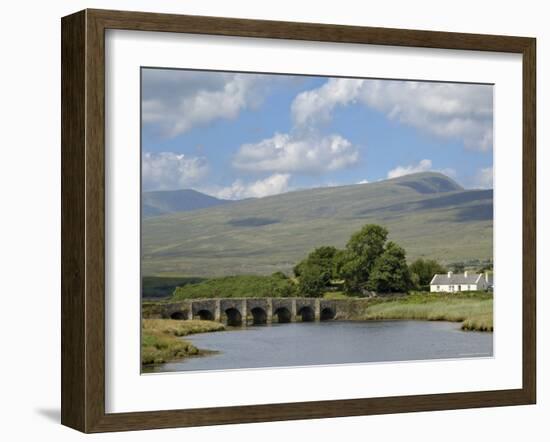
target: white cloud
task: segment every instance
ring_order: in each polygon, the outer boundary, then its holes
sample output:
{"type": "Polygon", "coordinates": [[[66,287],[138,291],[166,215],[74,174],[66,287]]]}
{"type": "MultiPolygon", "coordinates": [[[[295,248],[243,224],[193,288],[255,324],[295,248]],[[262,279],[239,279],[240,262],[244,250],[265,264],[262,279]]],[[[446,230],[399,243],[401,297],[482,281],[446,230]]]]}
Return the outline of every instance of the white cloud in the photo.
{"type": "Polygon", "coordinates": [[[420,163],[404,166],[399,166],[389,171],[387,175],[388,179],[395,178],[411,174],[431,171],[441,173],[450,177],[456,177],[456,172],[453,168],[435,169],[432,168],[432,161],[428,159],[424,159],[418,162],[420,163]]]}
{"type": "Polygon", "coordinates": [[[356,148],[347,140],[341,136],[336,134],[326,136],[314,135],[299,136],[276,133],[273,137],[254,143],[242,145],[234,158],[233,165],[239,169],[251,171],[264,171],[284,173],[289,172],[298,172],[315,174],[323,172],[332,171],[347,167],[357,162],[359,158],[359,154],[356,148]]]}
{"type": "Polygon", "coordinates": [[[399,166],[389,171],[387,175],[388,178],[395,178],[415,173],[424,172],[431,170],[432,166],[432,161],[428,159],[422,159],[418,164],[414,165],[403,166],[399,166]]]}
{"type": "Polygon", "coordinates": [[[443,173],[442,174],[449,176],[448,177],[456,178],[457,174],[455,169],[451,168],[445,168],[441,169],[436,169],[432,171],[443,173]]]}
{"type": "Polygon", "coordinates": [[[310,125],[329,120],[334,107],[357,103],[361,103],[384,113],[389,117],[438,137],[460,139],[466,147],[484,151],[492,149],[492,124],[493,108],[492,87],[488,85],[403,81],[342,79],[330,79],[322,87],[299,94],[292,103],[292,114],[295,125],[310,125]]]}
{"type": "Polygon", "coordinates": [[[296,125],[301,126],[311,124],[315,125],[320,120],[326,121],[330,119],[332,110],[339,105],[346,105],[356,100],[363,85],[363,80],[347,79],[330,79],[317,89],[303,92],[298,95],[294,100],[291,106],[292,117],[296,125]]]}
{"type": "Polygon", "coordinates": [[[364,179],[359,181],[355,184],[366,184],[370,182],[366,179],[364,179]]]}
{"type": "Polygon", "coordinates": [[[144,190],[170,190],[186,188],[202,179],[208,171],[208,166],[205,159],[200,157],[190,157],[172,152],[163,152],[159,153],[144,153],[142,160],[142,181],[144,190]]]}
{"type": "Polygon", "coordinates": [[[290,174],[274,174],[266,178],[250,183],[246,183],[239,179],[234,181],[232,185],[211,193],[215,194],[218,198],[229,199],[258,198],[283,193],[287,191],[290,178],[290,174]]]}
{"type": "Polygon", "coordinates": [[[487,168],[483,168],[478,171],[476,175],[475,182],[475,187],[481,188],[485,188],[489,189],[493,188],[493,167],[489,167],[487,168]]]}
{"type": "Polygon", "coordinates": [[[234,119],[245,109],[255,107],[261,102],[265,88],[261,76],[249,74],[210,74],[202,72],[170,70],[146,70],[144,76],[142,108],[142,118],[144,123],[152,123],[157,125],[165,136],[172,137],[182,134],[199,125],[204,125],[216,119],[234,119]]]}

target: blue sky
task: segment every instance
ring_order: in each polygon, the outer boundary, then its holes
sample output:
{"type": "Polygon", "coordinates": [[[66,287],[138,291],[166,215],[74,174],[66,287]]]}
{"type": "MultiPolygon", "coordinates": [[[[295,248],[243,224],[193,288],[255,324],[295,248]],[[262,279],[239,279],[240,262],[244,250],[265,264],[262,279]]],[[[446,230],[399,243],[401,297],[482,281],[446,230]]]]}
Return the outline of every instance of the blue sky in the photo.
{"type": "Polygon", "coordinates": [[[422,171],[437,171],[447,174],[467,188],[491,188],[493,159],[493,91],[490,85],[401,81],[156,69],[142,69],[142,173],[144,190],[162,190],[190,188],[221,198],[234,199],[266,196],[304,188],[372,182],[422,171]]]}

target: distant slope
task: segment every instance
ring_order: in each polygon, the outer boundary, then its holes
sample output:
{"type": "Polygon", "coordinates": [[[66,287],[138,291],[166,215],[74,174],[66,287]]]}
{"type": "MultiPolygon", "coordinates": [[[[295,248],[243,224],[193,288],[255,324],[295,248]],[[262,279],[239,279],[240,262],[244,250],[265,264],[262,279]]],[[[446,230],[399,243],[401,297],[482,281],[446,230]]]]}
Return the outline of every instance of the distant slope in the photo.
{"type": "Polygon", "coordinates": [[[492,257],[493,207],[493,190],[465,190],[450,178],[438,173],[421,173],[373,183],[297,191],[259,199],[239,201],[198,211],[170,214],[147,219],[143,222],[143,275],[166,274],[192,276],[218,276],[236,274],[268,274],[278,271],[290,272],[293,265],[315,247],[322,245],[344,246],[351,233],[368,223],[380,223],[389,229],[391,238],[406,248],[409,258],[430,257],[447,263],[471,259],[486,259],[492,257]]]}
{"type": "Polygon", "coordinates": [[[142,195],[142,211],[143,217],[148,217],[177,212],[181,212],[207,208],[229,203],[230,201],[220,199],[189,189],[184,190],[144,192],[142,195]]]}

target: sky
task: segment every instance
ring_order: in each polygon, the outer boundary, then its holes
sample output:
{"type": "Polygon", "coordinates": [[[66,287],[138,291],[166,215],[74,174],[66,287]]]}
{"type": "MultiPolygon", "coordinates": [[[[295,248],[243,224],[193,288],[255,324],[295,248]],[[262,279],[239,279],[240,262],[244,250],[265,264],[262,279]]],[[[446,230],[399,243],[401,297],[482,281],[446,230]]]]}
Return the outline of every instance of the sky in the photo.
{"type": "Polygon", "coordinates": [[[466,188],[493,188],[493,87],[489,85],[266,74],[142,68],[142,187],[144,191],[159,190],[193,189],[222,199],[238,199],[267,196],[307,188],[367,183],[424,171],[436,171],[448,175],[466,188]]]}

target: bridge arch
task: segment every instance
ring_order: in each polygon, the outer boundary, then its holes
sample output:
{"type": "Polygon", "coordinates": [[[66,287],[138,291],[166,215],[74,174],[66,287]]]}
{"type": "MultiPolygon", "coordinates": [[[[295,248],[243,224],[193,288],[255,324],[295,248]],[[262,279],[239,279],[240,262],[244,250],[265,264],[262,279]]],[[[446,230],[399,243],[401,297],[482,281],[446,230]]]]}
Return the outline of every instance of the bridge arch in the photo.
{"type": "Polygon", "coordinates": [[[272,315],[277,318],[277,322],[280,323],[290,323],[292,318],[291,312],[288,308],[284,307],[278,307],[280,308],[276,308],[272,315]]]}
{"type": "Polygon", "coordinates": [[[255,307],[251,309],[252,320],[254,325],[263,325],[267,323],[267,313],[263,308],[259,307],[255,307]]]}
{"type": "Polygon", "coordinates": [[[336,313],[334,309],[330,307],[325,307],[321,309],[320,316],[320,320],[323,321],[331,320],[335,318],[336,313]]]}
{"type": "Polygon", "coordinates": [[[225,314],[227,319],[227,325],[232,326],[238,326],[242,325],[243,321],[243,318],[241,312],[237,309],[233,307],[232,307],[225,310],[225,314]]]}
{"type": "Polygon", "coordinates": [[[315,312],[313,308],[309,306],[304,306],[299,309],[297,313],[301,318],[302,322],[311,322],[315,320],[315,312]]]}
{"type": "Polygon", "coordinates": [[[203,320],[214,320],[214,315],[210,310],[206,309],[201,309],[196,313],[202,321],[203,320]]]}
{"type": "Polygon", "coordinates": [[[176,320],[186,320],[188,317],[188,311],[186,310],[178,310],[176,311],[175,311],[170,314],[170,318],[176,320]]]}

